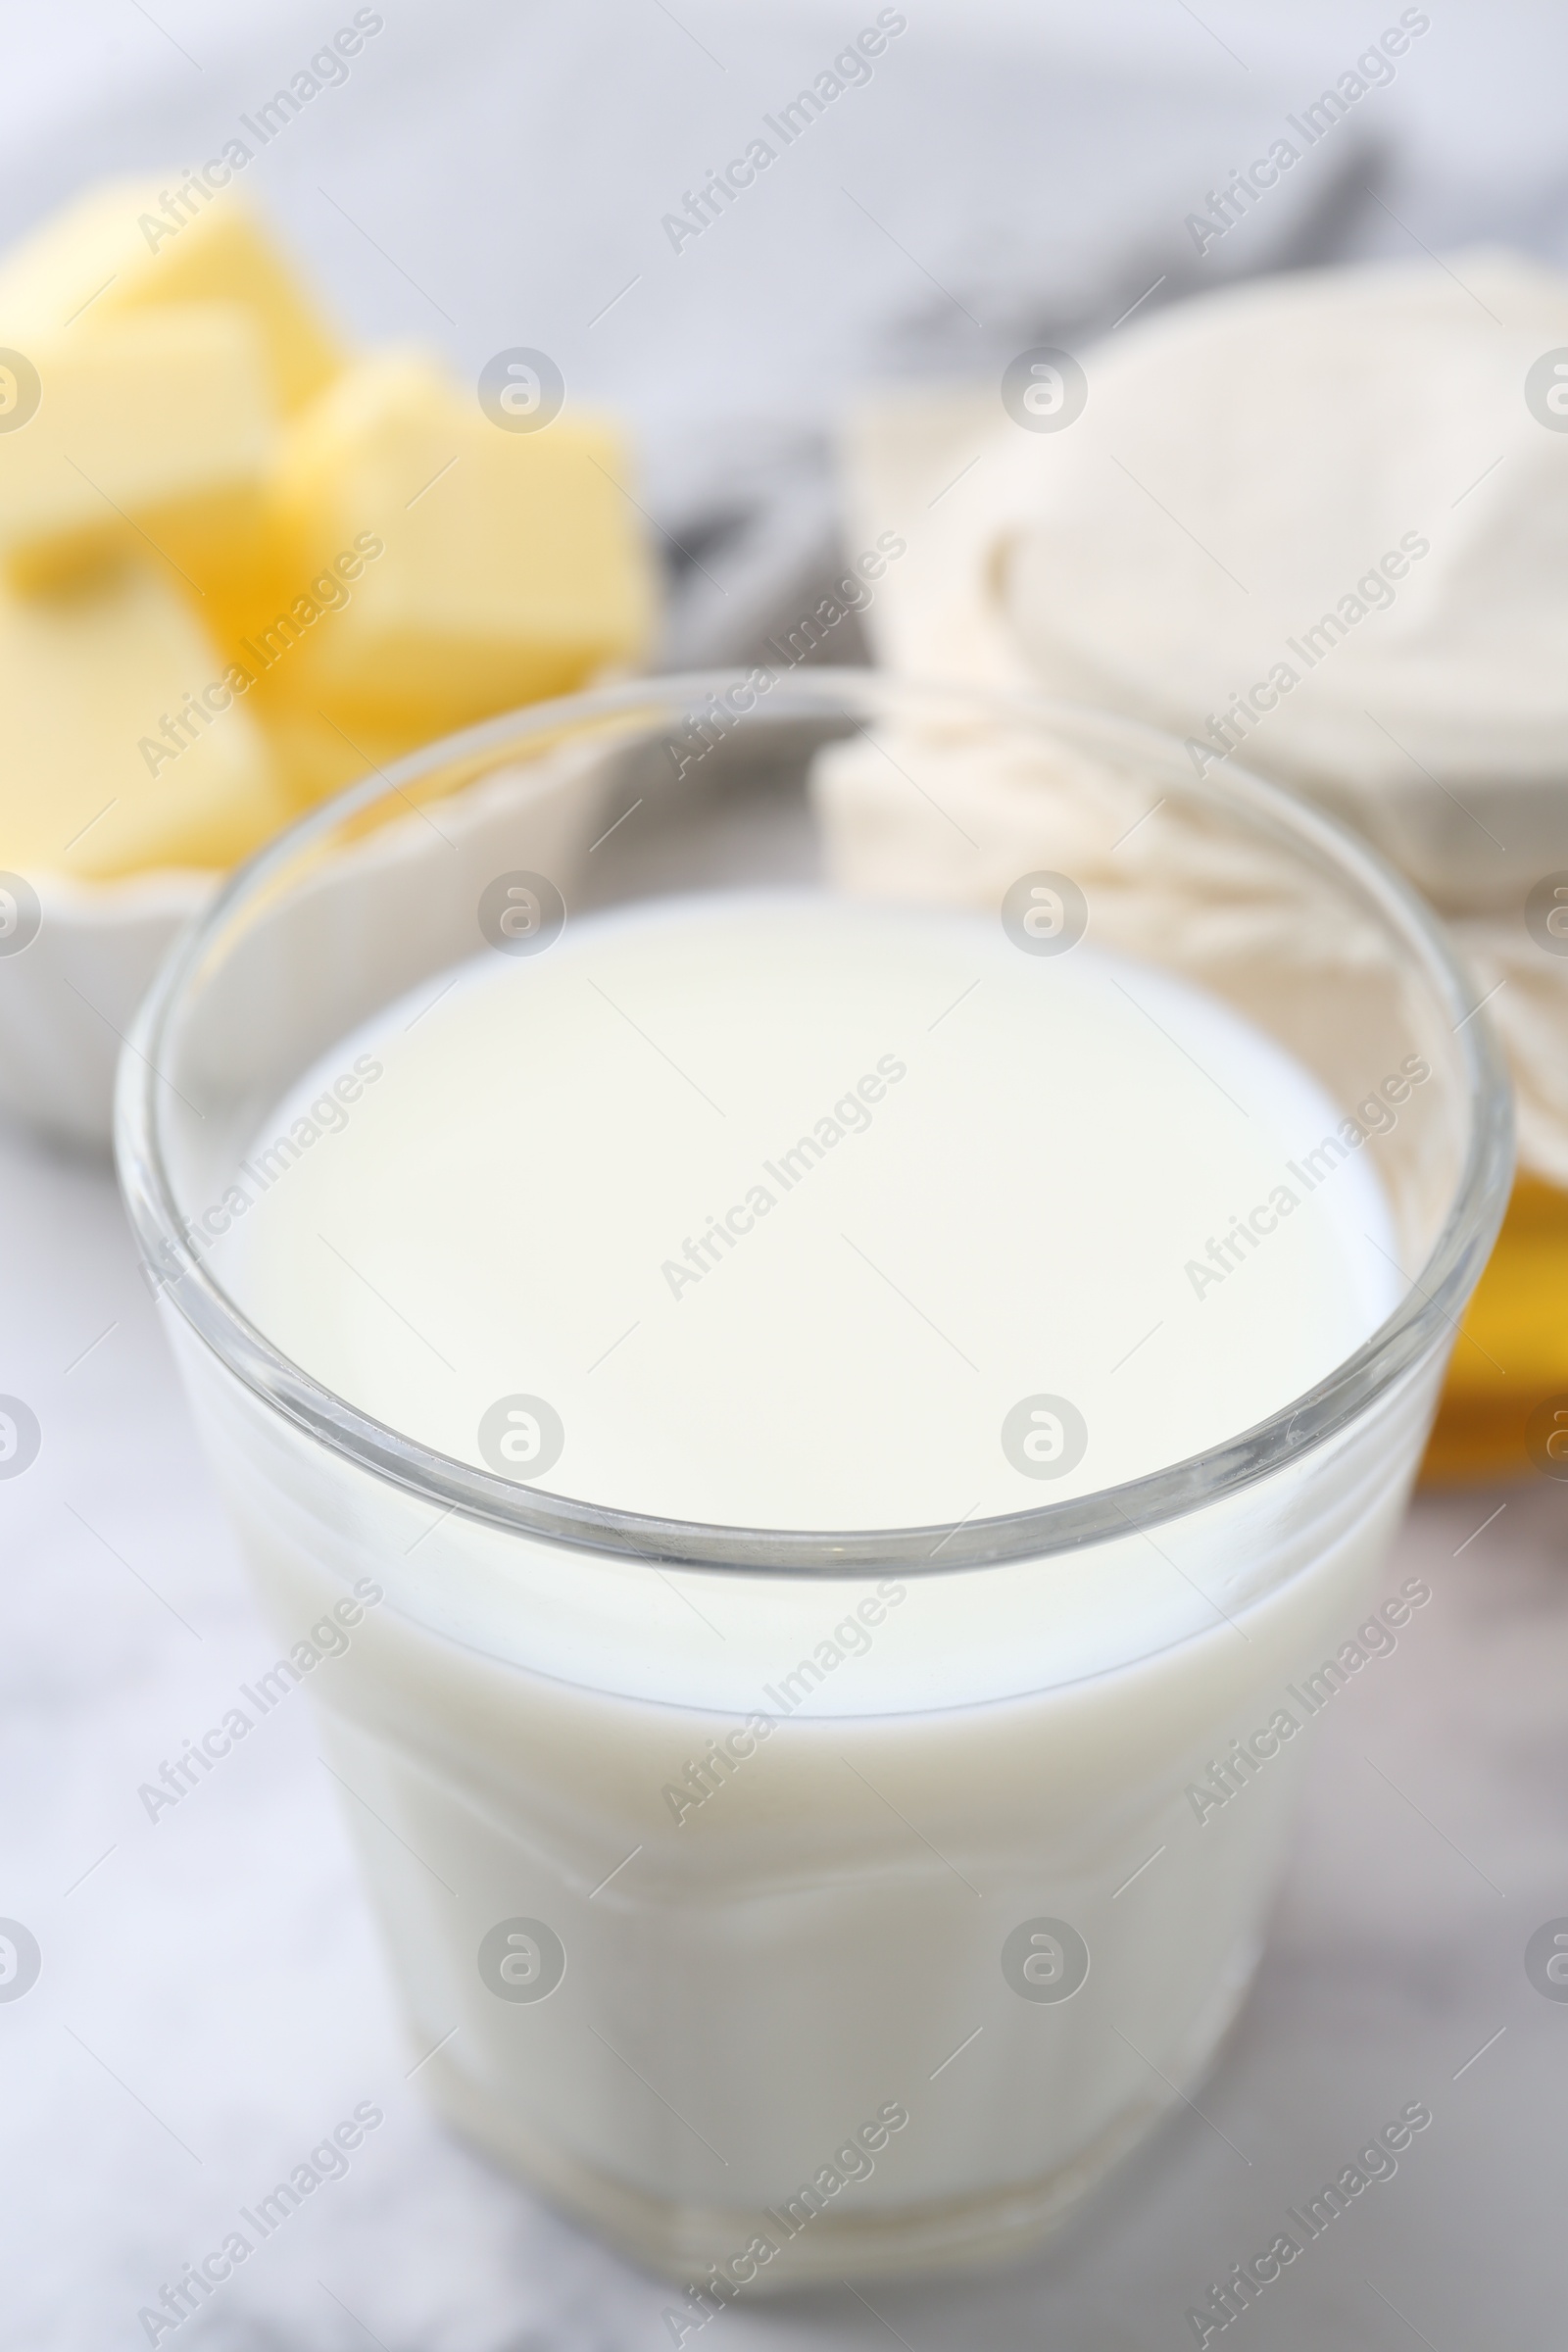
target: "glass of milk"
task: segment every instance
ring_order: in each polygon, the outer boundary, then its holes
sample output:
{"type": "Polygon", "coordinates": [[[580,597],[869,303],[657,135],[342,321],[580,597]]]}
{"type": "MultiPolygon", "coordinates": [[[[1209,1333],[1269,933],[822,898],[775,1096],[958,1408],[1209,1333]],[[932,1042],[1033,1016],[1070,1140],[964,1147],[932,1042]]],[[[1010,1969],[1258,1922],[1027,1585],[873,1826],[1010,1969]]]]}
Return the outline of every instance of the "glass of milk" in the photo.
{"type": "Polygon", "coordinates": [[[491,723],[345,793],[242,869],[164,969],[122,1064],[118,1150],[130,1213],[222,1492],[277,1633],[275,1686],[313,1689],[429,2094],[457,2127],[570,2214],[677,2281],[676,2340],[734,2298],[811,2278],[970,2262],[1033,2243],[1199,2080],[1249,1985],[1315,1710],[1423,1596],[1378,1584],[1457,1326],[1508,1192],[1509,1108],[1487,1024],[1433,920],[1376,856],[1282,792],[1107,716],[835,671],[633,684],[491,723]]]}

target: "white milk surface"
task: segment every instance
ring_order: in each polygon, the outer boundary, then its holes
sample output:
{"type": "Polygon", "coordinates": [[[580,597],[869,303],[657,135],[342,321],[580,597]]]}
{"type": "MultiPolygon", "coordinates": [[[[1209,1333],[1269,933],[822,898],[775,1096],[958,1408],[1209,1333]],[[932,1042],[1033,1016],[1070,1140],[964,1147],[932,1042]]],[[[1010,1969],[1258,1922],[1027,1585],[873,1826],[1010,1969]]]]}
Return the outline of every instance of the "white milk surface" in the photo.
{"type": "Polygon", "coordinates": [[[920,1528],[881,1574],[827,1578],[703,1572],[508,1535],[351,1468],[181,1347],[215,1460],[284,1642],[308,1635],[357,1578],[385,1595],[357,1621],[349,1653],[311,1670],[404,1995],[420,2082],[465,2131],[633,2254],[720,2293],[1013,2248],[1040,2233],[1200,2070],[1248,1983],[1307,1738],[1290,1684],[1332,1652],[1364,1600],[1420,1443],[1424,1397],[1412,1391],[1375,1429],[1179,1521],[1047,1559],[947,1573],[945,1530],[1131,1477],[1239,1434],[1307,1388],[1366,1337],[1393,1303],[1390,1219],[1364,1152],[1312,1183],[1289,1170],[1340,1124],[1322,1093],[1255,1030],[1193,989],[1088,945],[1036,957],[979,916],[770,895],[703,897],[577,920],[538,956],[487,954],[347,1039],[263,1124],[241,1179],[254,1200],[212,1258],[247,1313],[295,1361],[383,1421],[474,1463],[484,1415],[517,1395],[547,1402],[564,1442],[541,1485],[603,1504],[756,1527],[920,1528]],[[1004,1446],[1006,1415],[1040,1395],[1066,1400],[1082,1422],[1083,1456],[1065,1476],[1034,1477],[1004,1446]],[[1226,1804],[1196,1812],[1187,1789],[1247,1740],[1226,1804]],[[515,1933],[520,1990],[498,1987],[494,1947],[515,1933]],[[1253,1245],[1209,1258],[1243,1216],[1253,1245]],[[1081,1945],[1084,1979],[1051,1976],[1081,1945]]]}
{"type": "Polygon", "coordinates": [[[864,1528],[950,1524],[1110,1486],[1236,1436],[1310,1387],[1366,1337],[1393,1303],[1389,1216],[1371,1168],[1353,1155],[1316,1190],[1287,1168],[1340,1123],[1322,1091],[1261,1035],[1202,993],[1086,943],[1054,957],[1021,953],[993,918],[760,893],[667,902],[578,921],[536,956],[483,956],[397,1005],[323,1059],[262,1128],[258,1156],[325,1098],[332,1125],[276,1177],[217,1256],[222,1279],[267,1335],[306,1370],[384,1423],[473,1463],[485,1410],[507,1396],[539,1396],[560,1415],[565,1444],[539,1486],[636,1512],[760,1528],[864,1528]],[[1088,1432],[1081,1461],[1061,1478],[1027,1476],[1003,1447],[1002,1425],[1011,1406],[1041,1394],[1070,1400],[1088,1432]],[[330,1090],[365,1055],[378,1073],[342,1108],[330,1090]],[[1256,1211],[1259,1233],[1211,1260],[1208,1248],[1256,1211]]]}

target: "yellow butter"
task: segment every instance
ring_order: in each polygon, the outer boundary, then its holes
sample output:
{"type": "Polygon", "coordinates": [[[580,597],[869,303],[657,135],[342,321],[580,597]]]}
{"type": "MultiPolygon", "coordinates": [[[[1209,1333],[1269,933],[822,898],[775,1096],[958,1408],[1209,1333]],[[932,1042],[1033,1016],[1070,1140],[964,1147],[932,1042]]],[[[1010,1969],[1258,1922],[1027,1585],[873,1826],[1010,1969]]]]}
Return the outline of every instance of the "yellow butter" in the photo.
{"type": "Polygon", "coordinates": [[[389,728],[357,719],[347,728],[303,708],[291,708],[270,691],[270,681],[259,682],[249,708],[267,739],[280,786],[294,810],[302,810],[367,775],[384,770],[420,743],[417,731],[412,727],[389,728]]]}
{"type": "Polygon", "coordinates": [[[38,365],[32,343],[53,344],[62,333],[153,306],[214,301],[238,303],[249,312],[261,338],[268,393],[288,411],[312,399],[342,366],[342,352],[315,306],[233,189],[211,191],[199,176],[188,181],[122,179],[98,185],[44,222],[0,260],[0,346],[19,348],[38,365]]]}
{"type": "Polygon", "coordinates": [[[236,304],[178,305],[78,327],[35,351],[39,406],[24,423],[0,435],[0,550],[8,576],[21,587],[50,586],[112,556],[157,555],[170,564],[190,594],[200,599],[256,565],[265,524],[264,487],[275,457],[276,437],[258,331],[251,317],[236,304]]]}
{"type": "Polygon", "coordinates": [[[278,692],[350,727],[360,719],[427,736],[500,710],[575,688],[610,664],[634,662],[646,649],[652,610],[650,575],[635,510],[620,486],[627,465],[617,435],[602,424],[561,416],[535,433],[501,430],[431,361],[391,353],[354,365],[292,426],[285,439],[279,481],[280,511],[302,582],[345,551],[377,542],[381,552],[363,564],[347,604],[306,628],[278,672],[278,692]]]}
{"type": "Polygon", "coordinates": [[[289,808],[275,781],[266,742],[244,704],[224,683],[224,662],[178,593],[150,565],[113,570],[68,592],[27,596],[0,590],[0,865],[29,877],[62,872],[82,879],[105,879],[156,867],[223,868],[244,857],[288,819],[289,808]]]}

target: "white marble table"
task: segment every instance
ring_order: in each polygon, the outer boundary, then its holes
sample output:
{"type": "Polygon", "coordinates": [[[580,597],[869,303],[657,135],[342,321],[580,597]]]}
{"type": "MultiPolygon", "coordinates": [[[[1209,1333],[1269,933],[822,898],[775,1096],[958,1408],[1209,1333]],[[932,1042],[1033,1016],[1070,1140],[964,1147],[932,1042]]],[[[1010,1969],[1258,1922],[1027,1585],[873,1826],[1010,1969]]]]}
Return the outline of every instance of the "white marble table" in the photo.
{"type": "MultiPolygon", "coordinates": [[[[423,2108],[304,1696],[293,1696],[208,1782],[152,1823],[136,1792],[273,1655],[220,1516],[107,1171],[0,1136],[0,1225],[5,1250],[0,1387],[32,1402],[45,1439],[31,1470],[0,1486],[2,1912],[31,1928],[45,1963],[31,1991],[0,2006],[4,2352],[113,2352],[147,2341],[136,2311],[362,2100],[385,2111],[346,2175],[302,2208],[176,2338],[214,2352],[525,2352],[668,2345],[667,2290],[618,2262],[451,2140],[423,2108]]],[[[1429,2345],[1447,2352],[1557,2340],[1568,2010],[1532,1989],[1522,1964],[1528,1935],[1568,1908],[1568,1494],[1542,1481],[1523,1489],[1418,1500],[1387,1579],[1423,1574],[1435,1599],[1322,1715],[1304,1815],[1261,1976],[1212,2078],[1048,2256],[982,2278],[725,2312],[706,2346],[1063,2347],[1094,2352],[1192,2343],[1184,2312],[1407,2102],[1427,2102],[1435,2122],[1229,2332],[1259,2347],[1429,2345]]]]}

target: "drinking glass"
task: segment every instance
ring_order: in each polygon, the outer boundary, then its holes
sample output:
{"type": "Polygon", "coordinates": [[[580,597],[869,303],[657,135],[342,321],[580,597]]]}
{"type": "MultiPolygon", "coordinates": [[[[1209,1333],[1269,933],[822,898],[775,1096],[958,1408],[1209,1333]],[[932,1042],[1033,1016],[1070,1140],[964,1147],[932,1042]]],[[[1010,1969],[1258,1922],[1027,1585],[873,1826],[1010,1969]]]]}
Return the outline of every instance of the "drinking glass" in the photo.
{"type": "MultiPolygon", "coordinates": [[[[1258,1953],[1307,1742],[1277,1726],[1363,1614],[1420,1457],[1448,1349],[1506,1200],[1512,1144],[1506,1088],[1483,1015],[1434,918],[1384,862],[1327,817],[1227,763],[1198,779],[1182,746],[1112,716],[1046,702],[814,668],[633,682],[495,720],[353,786],[243,866],[173,951],[139,1016],[119,1075],[118,1155],[128,1211],[219,1484],[293,1677],[311,1681],[426,2091],[457,2129],[629,2255],[720,2300],[807,2279],[973,2262],[1037,2240],[1198,2082],[1244,1995],[1258,1953]],[[1228,1004],[1300,1066],[1365,1137],[1392,1218],[1393,1304],[1378,1328],[1313,1385],[1191,1457],[1066,1496],[1031,1484],[1017,1509],[936,1524],[739,1527],[679,1521],[438,1450],[313,1378],[270,1334],[267,1298],[234,1296],[223,1252],[265,1176],[255,1140],[296,1082],[391,1006],[530,932],[546,878],[567,919],[764,885],[849,903],[999,911],[1020,876],[1053,875],[1047,929],[1081,900],[1091,939],[1228,1004]],[[1384,1118],[1390,1076],[1414,1057],[1431,1072],[1384,1118]]],[[[530,1150],[570,1153],[570,1135],[540,1133],[530,1150]]]]}

